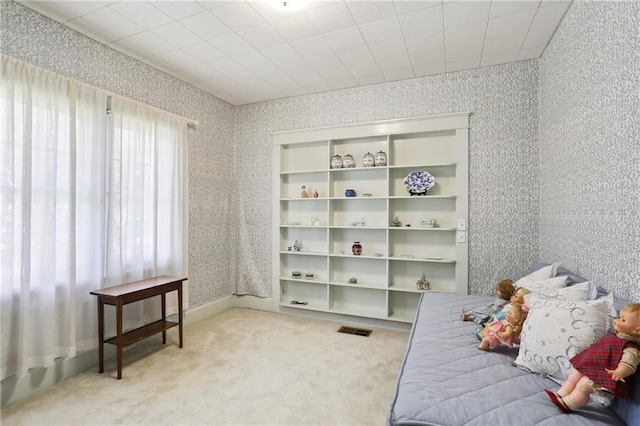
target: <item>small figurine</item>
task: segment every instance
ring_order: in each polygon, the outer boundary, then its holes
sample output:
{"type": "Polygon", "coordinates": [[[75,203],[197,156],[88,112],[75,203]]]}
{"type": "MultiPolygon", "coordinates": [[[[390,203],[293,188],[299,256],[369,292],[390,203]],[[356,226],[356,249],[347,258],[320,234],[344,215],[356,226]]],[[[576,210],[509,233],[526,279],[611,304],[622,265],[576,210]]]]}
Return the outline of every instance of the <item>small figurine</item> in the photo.
{"type": "Polygon", "coordinates": [[[301,242],[299,240],[295,240],[293,246],[293,250],[296,252],[300,252],[301,250],[301,242]]]}
{"type": "Polygon", "coordinates": [[[351,284],[355,284],[357,283],[357,279],[354,277],[352,277],[348,279],[348,282],[351,284]]]}
{"type": "Polygon", "coordinates": [[[309,198],[309,195],[307,191],[306,190],[306,186],[304,185],[302,186],[302,190],[301,194],[302,198],[309,198]]]}
{"type": "Polygon", "coordinates": [[[395,227],[399,227],[401,226],[401,222],[399,220],[397,216],[395,216],[392,222],[392,226],[395,227]]]}
{"type": "Polygon", "coordinates": [[[427,281],[424,272],[421,277],[416,283],[417,289],[420,290],[428,290],[430,289],[430,285],[428,279],[427,281]]]}
{"type": "Polygon", "coordinates": [[[315,190],[313,196],[314,198],[318,198],[319,196],[319,194],[317,190],[315,190]]]}

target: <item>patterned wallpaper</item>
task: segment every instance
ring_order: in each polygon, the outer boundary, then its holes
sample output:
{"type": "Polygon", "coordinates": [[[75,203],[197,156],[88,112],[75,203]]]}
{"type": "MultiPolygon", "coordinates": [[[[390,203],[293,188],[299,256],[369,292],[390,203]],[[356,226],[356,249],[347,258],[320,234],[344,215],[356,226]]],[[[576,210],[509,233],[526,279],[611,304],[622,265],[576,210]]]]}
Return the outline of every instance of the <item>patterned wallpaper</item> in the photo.
{"type": "Polygon", "coordinates": [[[638,56],[630,46],[638,46],[638,3],[575,3],[541,61],[532,61],[272,101],[235,108],[191,86],[87,38],[20,5],[4,1],[0,5],[2,32],[1,50],[14,57],[199,121],[198,129],[189,131],[189,245],[190,307],[198,306],[232,293],[271,296],[271,239],[272,182],[270,132],[471,110],[469,208],[469,264],[470,293],[492,295],[494,282],[503,277],[520,277],[535,260],[557,260],[621,294],[631,294],[638,286],[638,150],[630,149],[638,134],[637,112],[638,56]],[[593,64],[586,61],[593,50],[602,51],[593,64]]]}
{"type": "Polygon", "coordinates": [[[556,260],[614,292],[616,296],[640,301],[640,32],[640,1],[606,2],[578,1],[573,4],[540,61],[540,204],[540,252],[542,261],[556,260]]]}
{"type": "Polygon", "coordinates": [[[311,95],[238,107],[236,130],[237,149],[244,154],[235,156],[235,169],[245,171],[235,175],[242,190],[234,203],[238,208],[237,223],[232,226],[241,242],[238,246],[238,258],[251,261],[238,272],[238,293],[256,293],[267,296],[271,294],[271,227],[272,183],[270,132],[455,112],[471,111],[469,207],[469,273],[471,293],[493,294],[497,280],[504,277],[519,278],[538,257],[539,194],[538,189],[538,65],[535,60],[514,64],[311,95]]]}
{"type": "Polygon", "coordinates": [[[232,179],[227,166],[232,163],[233,151],[231,147],[233,139],[234,110],[232,106],[198,89],[90,39],[17,3],[2,1],[0,5],[0,27],[2,32],[0,50],[13,57],[105,89],[198,121],[197,130],[189,130],[189,276],[188,295],[190,307],[194,307],[232,293],[234,289],[229,259],[229,213],[232,209],[231,196],[232,179]]]}

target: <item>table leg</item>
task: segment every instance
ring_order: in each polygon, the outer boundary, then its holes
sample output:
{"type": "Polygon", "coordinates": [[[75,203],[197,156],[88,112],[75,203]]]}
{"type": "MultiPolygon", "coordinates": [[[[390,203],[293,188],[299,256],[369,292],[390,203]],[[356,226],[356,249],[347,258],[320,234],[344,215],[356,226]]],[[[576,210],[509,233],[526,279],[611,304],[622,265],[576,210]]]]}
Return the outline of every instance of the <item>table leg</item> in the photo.
{"type": "Polygon", "coordinates": [[[98,307],[97,305],[98,321],[98,338],[99,364],[99,373],[104,373],[104,305],[101,297],[98,297],[97,299],[98,307]]]}
{"type": "Polygon", "coordinates": [[[178,288],[178,309],[179,343],[179,348],[183,348],[183,312],[182,289],[182,282],[180,282],[178,288]]]}
{"type": "Polygon", "coordinates": [[[117,379],[122,379],[122,369],[123,347],[123,307],[122,300],[118,299],[116,302],[116,311],[117,333],[116,341],[117,351],[117,379]]]}
{"type": "MultiPolygon", "coordinates": [[[[162,321],[166,321],[166,294],[164,291],[161,295],[161,303],[162,317],[162,321]]],[[[162,343],[166,345],[166,330],[162,330],[162,343]]]]}

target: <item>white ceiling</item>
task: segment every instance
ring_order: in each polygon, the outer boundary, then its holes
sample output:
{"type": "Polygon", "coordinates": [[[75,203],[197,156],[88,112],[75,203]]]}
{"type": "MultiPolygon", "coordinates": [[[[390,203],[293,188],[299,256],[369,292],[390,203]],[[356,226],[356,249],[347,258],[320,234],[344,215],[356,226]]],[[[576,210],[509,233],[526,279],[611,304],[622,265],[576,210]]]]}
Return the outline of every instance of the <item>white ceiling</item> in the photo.
{"type": "Polygon", "coordinates": [[[281,0],[183,1],[148,0],[41,1],[17,0],[22,4],[104,44],[202,89],[234,105],[239,105],[274,99],[495,65],[540,57],[572,1],[529,0],[390,0],[378,1],[326,0],[289,0],[285,8],[281,0]]]}

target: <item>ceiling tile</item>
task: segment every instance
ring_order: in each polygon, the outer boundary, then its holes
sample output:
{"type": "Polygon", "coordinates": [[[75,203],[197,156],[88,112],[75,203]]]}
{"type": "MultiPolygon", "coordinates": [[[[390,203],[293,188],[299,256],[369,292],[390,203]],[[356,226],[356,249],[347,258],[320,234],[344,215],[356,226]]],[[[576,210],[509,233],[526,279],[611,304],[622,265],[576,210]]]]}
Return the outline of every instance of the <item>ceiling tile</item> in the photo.
{"type": "Polygon", "coordinates": [[[83,16],[83,19],[96,26],[104,29],[115,35],[119,38],[124,38],[144,30],[142,27],[113,10],[109,8],[101,8],[83,16]]]}
{"type": "Polygon", "coordinates": [[[394,3],[390,1],[353,1],[349,0],[346,4],[353,17],[357,24],[361,24],[393,16],[396,14],[394,3]]]}
{"type": "Polygon", "coordinates": [[[537,48],[524,49],[520,50],[517,60],[526,60],[539,58],[542,54],[544,50],[544,47],[535,47],[537,48]]]}
{"type": "Polygon", "coordinates": [[[366,43],[358,27],[351,27],[322,34],[323,37],[330,47],[335,51],[337,51],[351,48],[365,45],[366,43]]]}
{"type": "Polygon", "coordinates": [[[544,2],[541,3],[541,7],[538,9],[535,17],[530,29],[533,30],[537,30],[546,27],[556,27],[561,21],[571,2],[569,1],[561,1],[553,4],[548,5],[544,2]]]}
{"type": "Polygon", "coordinates": [[[151,56],[153,56],[171,49],[168,49],[166,41],[165,41],[149,31],[145,31],[126,38],[121,39],[113,43],[109,44],[109,46],[129,55],[138,58],[145,58],[151,56]]]}
{"type": "Polygon", "coordinates": [[[486,39],[498,38],[513,34],[521,34],[525,35],[531,24],[536,13],[535,9],[525,10],[525,11],[490,19],[488,22],[486,33],[486,39]]]}
{"type": "Polygon", "coordinates": [[[342,67],[340,68],[336,68],[319,71],[319,73],[323,78],[323,79],[329,83],[344,82],[351,82],[356,83],[349,71],[346,68],[342,67]]]}
{"type": "Polygon", "coordinates": [[[167,52],[163,52],[148,59],[154,60],[157,58],[161,60],[166,64],[174,69],[184,69],[197,66],[201,64],[201,62],[194,58],[179,50],[174,50],[167,52]]]}
{"type": "Polygon", "coordinates": [[[507,37],[497,38],[485,41],[483,47],[482,56],[489,56],[504,53],[511,52],[516,54],[516,57],[520,49],[526,35],[525,32],[521,34],[511,35],[507,37]]]}
{"type": "Polygon", "coordinates": [[[304,39],[293,41],[289,44],[303,57],[312,57],[330,53],[331,49],[324,39],[321,35],[316,35],[304,39]]]}
{"type": "Polygon", "coordinates": [[[306,60],[301,59],[297,60],[280,64],[280,68],[288,75],[294,78],[294,80],[296,76],[302,75],[308,73],[312,73],[317,74],[315,70],[310,66],[306,60]]]}
{"type": "Polygon", "coordinates": [[[444,49],[434,49],[436,50],[424,51],[417,55],[410,55],[411,62],[414,69],[424,69],[428,68],[433,64],[439,64],[444,68],[445,58],[445,53],[444,49]]]}
{"type": "Polygon", "coordinates": [[[233,76],[241,73],[246,71],[246,69],[232,58],[224,58],[219,60],[211,62],[208,65],[214,69],[227,76],[233,77],[233,76]]]}
{"type": "Polygon", "coordinates": [[[360,46],[335,52],[341,61],[344,65],[349,67],[361,63],[376,62],[370,50],[367,46],[360,46]]]}
{"type": "Polygon", "coordinates": [[[253,50],[253,47],[236,33],[231,33],[208,41],[209,43],[220,50],[224,53],[229,56],[239,55],[253,50]]]}
{"type": "Polygon", "coordinates": [[[449,28],[467,24],[478,21],[484,20],[488,20],[491,1],[482,1],[457,1],[443,4],[444,24],[445,28],[449,28]]]}
{"type": "Polygon", "coordinates": [[[553,35],[555,31],[555,27],[545,27],[535,31],[531,31],[527,34],[524,42],[521,48],[524,49],[539,47],[545,47],[553,35]]]}
{"type": "Polygon", "coordinates": [[[319,34],[315,27],[307,17],[303,14],[296,14],[271,22],[271,24],[278,33],[287,41],[293,41],[319,34]]]}
{"type": "MultiPolygon", "coordinates": [[[[447,63],[457,61],[462,61],[466,58],[470,58],[473,60],[477,60],[479,65],[479,60],[481,56],[482,50],[481,46],[476,44],[477,45],[467,45],[454,48],[447,48],[445,52],[446,58],[447,63]]],[[[447,72],[449,69],[447,66],[447,72]]]]}
{"type": "Polygon", "coordinates": [[[485,56],[482,56],[480,66],[483,67],[504,64],[515,61],[517,59],[518,53],[516,50],[511,52],[505,52],[497,54],[485,56]]]}
{"type": "Polygon", "coordinates": [[[391,39],[399,39],[403,37],[402,31],[397,17],[391,17],[380,20],[372,21],[359,25],[361,31],[364,38],[369,45],[391,39]]]}
{"type": "Polygon", "coordinates": [[[467,57],[463,59],[455,61],[451,61],[447,60],[446,65],[446,72],[453,72],[477,68],[480,66],[480,56],[475,57],[467,57]]]}
{"type": "Polygon", "coordinates": [[[337,2],[323,7],[314,9],[306,13],[306,15],[320,33],[328,32],[354,26],[356,25],[349,11],[344,3],[340,2],[337,2]]]}
{"type": "Polygon", "coordinates": [[[403,33],[405,37],[417,34],[443,29],[443,9],[441,6],[437,6],[407,14],[401,15],[398,18],[402,28],[403,33]]]}
{"type": "Polygon", "coordinates": [[[405,41],[408,53],[413,54],[424,51],[439,49],[444,50],[444,33],[441,31],[436,31],[434,32],[424,33],[413,35],[409,37],[405,37],[405,41]]]}
{"type": "Polygon", "coordinates": [[[371,52],[380,68],[385,72],[385,69],[398,69],[411,68],[411,63],[402,39],[398,39],[394,40],[388,40],[383,42],[370,45],[371,52]]]}
{"type": "Polygon", "coordinates": [[[275,63],[291,62],[293,61],[302,59],[302,57],[287,43],[283,44],[277,45],[260,50],[270,60],[275,63]]]}
{"type": "Polygon", "coordinates": [[[200,13],[205,10],[198,2],[190,1],[169,1],[163,0],[161,1],[152,1],[151,4],[159,9],[167,15],[176,20],[200,13]]]}
{"type": "Polygon", "coordinates": [[[178,21],[187,29],[200,37],[204,40],[208,40],[228,34],[233,31],[229,28],[213,15],[206,11],[201,13],[184,18],[178,21]]]}
{"type": "Polygon", "coordinates": [[[117,40],[122,38],[110,31],[101,27],[97,26],[93,23],[81,17],[65,22],[66,26],[90,37],[99,42],[107,45],[117,40]]]}
{"type": "Polygon", "coordinates": [[[334,52],[322,55],[311,57],[306,58],[306,61],[317,71],[322,71],[343,68],[344,66],[334,52]]]}
{"type": "Polygon", "coordinates": [[[112,9],[124,16],[132,20],[145,29],[149,29],[169,23],[172,19],[167,15],[150,3],[141,1],[121,1],[108,6],[112,9]]]}
{"type": "Polygon", "coordinates": [[[257,49],[261,49],[284,43],[285,41],[269,24],[265,23],[255,27],[238,32],[239,35],[257,49]]]}
{"type": "Polygon", "coordinates": [[[470,45],[470,44],[476,47],[481,47],[484,40],[486,29],[487,21],[479,21],[467,25],[450,28],[446,28],[444,37],[445,39],[445,46],[447,49],[470,45]]]}
{"type": "Polygon", "coordinates": [[[232,2],[210,10],[210,12],[226,25],[234,31],[239,31],[266,23],[265,20],[253,9],[246,3],[238,1],[236,2],[232,2]]]}
{"type": "Polygon", "coordinates": [[[536,10],[540,3],[540,0],[536,0],[528,1],[530,0],[507,1],[497,1],[493,0],[491,4],[490,14],[489,17],[494,18],[506,15],[510,15],[527,10],[536,10]]]}
{"type": "Polygon", "coordinates": [[[398,0],[394,0],[395,6],[398,15],[403,15],[412,12],[429,8],[437,7],[442,5],[442,0],[426,0],[416,1],[398,0]]]}
{"type": "Polygon", "coordinates": [[[200,42],[202,40],[196,35],[177,22],[175,21],[150,30],[153,33],[164,40],[171,45],[180,48],[200,42]]]}
{"type": "Polygon", "coordinates": [[[182,51],[202,62],[206,63],[220,59],[226,55],[218,49],[207,42],[202,40],[202,42],[182,48],[182,51]]]}

